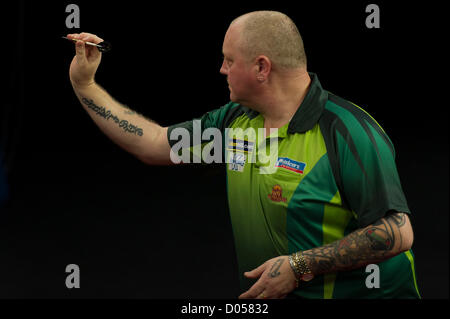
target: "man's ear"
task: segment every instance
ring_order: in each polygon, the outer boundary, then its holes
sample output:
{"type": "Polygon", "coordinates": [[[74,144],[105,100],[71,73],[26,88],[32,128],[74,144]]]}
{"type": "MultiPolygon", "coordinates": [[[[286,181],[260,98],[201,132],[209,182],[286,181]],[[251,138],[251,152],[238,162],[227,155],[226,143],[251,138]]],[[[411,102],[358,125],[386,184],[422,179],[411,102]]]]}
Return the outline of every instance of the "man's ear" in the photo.
{"type": "Polygon", "coordinates": [[[258,81],[262,83],[263,82],[267,80],[269,75],[271,71],[271,62],[269,58],[267,56],[261,55],[256,58],[256,77],[258,81]]]}

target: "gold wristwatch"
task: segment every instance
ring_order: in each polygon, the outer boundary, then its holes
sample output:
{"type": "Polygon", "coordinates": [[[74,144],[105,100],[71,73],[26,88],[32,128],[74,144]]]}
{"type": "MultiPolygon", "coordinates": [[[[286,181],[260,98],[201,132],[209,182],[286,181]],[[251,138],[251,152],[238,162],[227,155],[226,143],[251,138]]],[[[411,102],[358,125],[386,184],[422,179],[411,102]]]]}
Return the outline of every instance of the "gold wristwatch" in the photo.
{"type": "Polygon", "coordinates": [[[315,277],[314,276],[312,272],[309,268],[303,255],[302,252],[298,252],[291,254],[289,257],[289,261],[292,268],[298,279],[306,282],[311,280],[315,277]]]}

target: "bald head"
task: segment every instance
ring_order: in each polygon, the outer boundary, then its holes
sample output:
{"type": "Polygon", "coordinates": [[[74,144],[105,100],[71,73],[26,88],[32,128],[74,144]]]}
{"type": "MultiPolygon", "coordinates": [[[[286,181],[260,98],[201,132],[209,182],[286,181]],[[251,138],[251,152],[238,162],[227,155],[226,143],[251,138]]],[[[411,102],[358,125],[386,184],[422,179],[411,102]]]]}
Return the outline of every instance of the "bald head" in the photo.
{"type": "Polygon", "coordinates": [[[240,49],[250,62],[259,55],[265,55],[270,59],[274,66],[287,69],[306,68],[306,56],[302,38],[294,22],[286,15],[280,12],[274,11],[255,11],[243,15],[237,18],[229,26],[239,28],[240,38],[240,49]]]}
{"type": "Polygon", "coordinates": [[[244,56],[250,61],[261,55],[267,56],[275,67],[287,69],[306,68],[306,56],[301,36],[294,22],[287,16],[281,12],[271,11],[256,11],[248,13],[237,18],[231,23],[230,28],[234,27],[239,29],[240,37],[239,46],[244,56]]]}

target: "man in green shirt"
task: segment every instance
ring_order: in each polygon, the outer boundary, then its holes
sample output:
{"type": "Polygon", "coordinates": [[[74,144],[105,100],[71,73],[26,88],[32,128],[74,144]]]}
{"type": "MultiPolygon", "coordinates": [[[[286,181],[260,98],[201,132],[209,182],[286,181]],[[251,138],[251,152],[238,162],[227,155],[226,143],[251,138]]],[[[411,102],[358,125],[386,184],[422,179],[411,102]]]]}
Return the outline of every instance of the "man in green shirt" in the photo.
{"type": "Polygon", "coordinates": [[[201,157],[206,145],[219,145],[220,159],[226,163],[228,199],[243,293],[239,298],[281,298],[288,297],[321,298],[420,298],[416,283],[412,250],[413,233],[409,217],[410,212],[401,187],[395,163],[395,152],[391,141],[379,124],[361,108],[323,89],[316,74],[308,72],[302,39],[294,23],[284,14],[271,11],[258,11],[241,16],[232,22],[225,36],[223,47],[224,60],[220,72],[226,76],[230,91],[230,103],[197,119],[164,128],[121,105],[93,80],[102,55],[94,48],[85,46],[83,41],[98,43],[103,41],[94,35],[86,33],[67,35],[78,40],[70,71],[71,83],[80,102],[101,130],[120,146],[147,164],[170,164],[189,161],[177,146],[188,135],[188,149],[201,157]],[[220,140],[196,136],[196,127],[202,132],[220,132],[220,140]]]}

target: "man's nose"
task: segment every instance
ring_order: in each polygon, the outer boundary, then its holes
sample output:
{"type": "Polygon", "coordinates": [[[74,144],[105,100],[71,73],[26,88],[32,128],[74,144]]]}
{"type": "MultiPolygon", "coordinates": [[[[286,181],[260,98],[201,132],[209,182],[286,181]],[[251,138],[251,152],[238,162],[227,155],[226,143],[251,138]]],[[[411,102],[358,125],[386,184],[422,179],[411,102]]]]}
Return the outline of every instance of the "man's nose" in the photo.
{"type": "Polygon", "coordinates": [[[224,75],[227,75],[228,73],[228,71],[224,60],[223,62],[220,69],[220,73],[224,75]]]}

